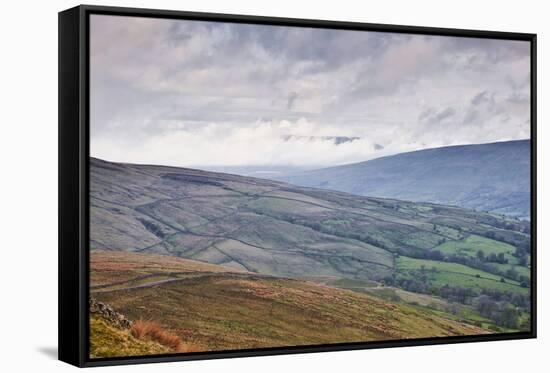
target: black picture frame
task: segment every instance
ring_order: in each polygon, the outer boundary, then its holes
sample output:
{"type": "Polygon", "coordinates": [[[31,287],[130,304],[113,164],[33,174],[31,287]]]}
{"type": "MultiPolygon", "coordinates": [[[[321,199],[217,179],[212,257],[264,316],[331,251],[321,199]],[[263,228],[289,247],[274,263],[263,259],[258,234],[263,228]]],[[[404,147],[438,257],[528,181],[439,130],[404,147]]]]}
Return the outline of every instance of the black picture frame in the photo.
{"type": "Polygon", "coordinates": [[[536,34],[376,24],[349,22],[236,15],[82,5],[59,13],[59,185],[59,245],[58,249],[59,271],[59,360],[81,367],[241,357],[396,347],[536,338],[537,322],[537,300],[536,191],[536,141],[536,75],[536,34]],[[89,281],[89,60],[89,18],[91,14],[131,16],[257,24],[401,33],[515,40],[528,41],[531,46],[531,248],[532,252],[531,279],[531,331],[470,336],[446,337],[293,347],[253,349],[232,351],[208,352],[132,357],[92,359],[88,358],[89,340],[89,317],[88,313],[89,281]]]}

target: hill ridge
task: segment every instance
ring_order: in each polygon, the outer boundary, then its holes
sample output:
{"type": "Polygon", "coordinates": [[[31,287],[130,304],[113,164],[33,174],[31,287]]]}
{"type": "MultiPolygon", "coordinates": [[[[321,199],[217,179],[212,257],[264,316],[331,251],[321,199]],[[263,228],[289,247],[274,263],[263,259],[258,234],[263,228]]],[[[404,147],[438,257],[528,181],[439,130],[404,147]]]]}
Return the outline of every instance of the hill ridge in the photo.
{"type": "Polygon", "coordinates": [[[359,195],[375,197],[392,198],[417,202],[429,202],[475,209],[479,211],[490,211],[524,219],[530,219],[530,140],[513,140],[483,144],[471,144],[440,147],[395,154],[361,162],[272,176],[273,179],[292,183],[298,185],[346,192],[359,195]]]}

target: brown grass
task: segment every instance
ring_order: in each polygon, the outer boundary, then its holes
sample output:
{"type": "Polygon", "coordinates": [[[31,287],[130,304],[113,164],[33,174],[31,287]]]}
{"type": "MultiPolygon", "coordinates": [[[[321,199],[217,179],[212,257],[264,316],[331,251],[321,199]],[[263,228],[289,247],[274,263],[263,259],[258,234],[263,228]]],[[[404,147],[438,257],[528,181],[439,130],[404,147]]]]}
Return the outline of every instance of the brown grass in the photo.
{"type": "Polygon", "coordinates": [[[130,332],[135,338],[142,340],[151,340],[171,349],[175,352],[194,352],[201,351],[201,348],[191,343],[183,343],[180,337],[167,331],[159,324],[153,321],[139,320],[132,324],[130,332]]]}
{"type": "MultiPolygon", "coordinates": [[[[328,287],[307,282],[243,274],[238,277],[228,272],[161,284],[153,287],[135,288],[126,292],[107,292],[94,294],[98,300],[109,304],[132,320],[148,320],[156,322],[172,334],[179,336],[181,343],[178,348],[187,350],[182,352],[238,349],[367,341],[444,336],[484,334],[487,330],[438,317],[411,306],[391,303],[376,297],[349,290],[328,287]]],[[[144,336],[148,333],[140,322],[136,322],[134,334],[144,336]]],[[[129,261],[132,254],[125,253],[129,261]]]]}
{"type": "Polygon", "coordinates": [[[145,340],[149,339],[157,342],[160,344],[170,348],[175,351],[182,352],[182,350],[187,350],[178,336],[171,333],[163,329],[157,322],[140,320],[133,323],[130,331],[133,336],[138,339],[145,340]]]}

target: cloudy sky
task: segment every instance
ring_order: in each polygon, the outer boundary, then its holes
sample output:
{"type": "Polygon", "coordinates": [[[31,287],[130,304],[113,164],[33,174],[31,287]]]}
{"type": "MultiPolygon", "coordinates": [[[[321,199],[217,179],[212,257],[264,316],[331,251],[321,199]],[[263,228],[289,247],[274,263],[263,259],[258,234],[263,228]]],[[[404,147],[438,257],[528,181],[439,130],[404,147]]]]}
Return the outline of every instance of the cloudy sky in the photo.
{"type": "Polygon", "coordinates": [[[358,162],[389,154],[439,146],[529,138],[530,75],[528,42],[318,29],[94,15],[91,19],[91,156],[115,161],[195,167],[232,166],[297,166],[316,167],[358,162]]]}

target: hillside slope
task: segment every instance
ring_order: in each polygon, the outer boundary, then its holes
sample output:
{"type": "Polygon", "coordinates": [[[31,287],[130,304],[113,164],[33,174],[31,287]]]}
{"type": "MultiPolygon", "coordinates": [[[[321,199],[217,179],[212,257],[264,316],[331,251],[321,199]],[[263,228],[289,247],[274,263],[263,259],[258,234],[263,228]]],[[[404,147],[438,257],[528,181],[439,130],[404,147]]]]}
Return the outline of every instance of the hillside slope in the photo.
{"type": "MultiPolygon", "coordinates": [[[[298,278],[324,277],[363,280],[380,280],[393,275],[396,268],[395,255],[432,259],[431,250],[446,246],[468,245],[472,252],[458,252],[465,257],[480,250],[506,254],[512,265],[518,262],[512,255],[518,246],[528,252],[530,240],[528,223],[505,219],[492,215],[453,207],[356,196],[344,193],[299,187],[284,183],[233,175],[178,168],[118,164],[91,159],[91,248],[168,254],[262,274],[298,278]]],[[[519,284],[511,282],[507,285],[513,291],[519,284]]],[[[454,260],[450,252],[447,260],[454,260]]]]}
{"type": "Polygon", "coordinates": [[[133,324],[123,315],[117,312],[110,306],[96,300],[92,297],[89,302],[90,330],[90,358],[99,358],[123,356],[137,356],[141,355],[169,353],[174,352],[172,349],[149,338],[138,338],[139,336],[132,332],[133,324]]]}
{"type": "Polygon", "coordinates": [[[392,198],[421,202],[431,202],[505,214],[521,218],[530,219],[530,140],[525,140],[473,145],[453,146],[409,152],[358,163],[309,171],[304,171],[282,176],[272,176],[277,179],[299,185],[341,191],[359,195],[392,198]]]}
{"type": "Polygon", "coordinates": [[[411,338],[478,334],[486,332],[480,328],[429,314],[425,314],[410,306],[395,304],[370,296],[347,290],[328,287],[307,282],[261,275],[174,257],[134,253],[95,251],[91,255],[91,293],[93,297],[109,304],[132,320],[144,319],[157,322],[170,332],[179,336],[183,342],[195,346],[194,351],[202,351],[289,346],[411,338]]]}
{"type": "Polygon", "coordinates": [[[112,323],[106,318],[93,313],[90,317],[90,358],[107,358],[114,357],[137,356],[173,353],[174,351],[154,341],[140,340],[131,335],[129,330],[124,329],[119,326],[112,323]]]}

